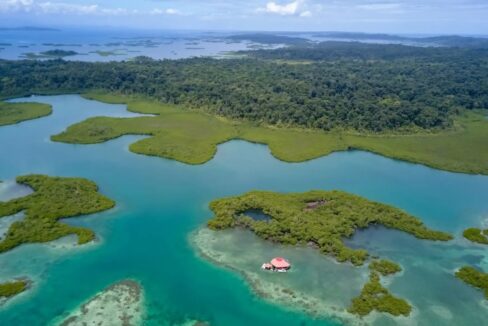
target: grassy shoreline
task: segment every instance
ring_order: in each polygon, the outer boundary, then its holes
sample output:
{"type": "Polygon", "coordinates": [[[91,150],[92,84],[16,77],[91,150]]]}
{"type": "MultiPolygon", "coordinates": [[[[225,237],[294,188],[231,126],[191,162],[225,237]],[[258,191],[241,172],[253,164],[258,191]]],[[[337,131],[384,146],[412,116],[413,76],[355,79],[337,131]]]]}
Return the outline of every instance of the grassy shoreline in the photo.
{"type": "Polygon", "coordinates": [[[47,116],[51,114],[52,110],[51,106],[47,104],[26,102],[24,103],[14,103],[0,102],[0,126],[10,125],[20,123],[24,121],[31,120],[47,116]]]}
{"type": "Polygon", "coordinates": [[[301,162],[321,157],[337,151],[357,149],[408,162],[421,164],[434,168],[454,172],[488,175],[488,121],[482,114],[469,112],[457,117],[455,130],[433,133],[423,133],[404,135],[377,135],[342,132],[328,132],[261,126],[247,122],[234,121],[204,113],[183,109],[177,106],[156,102],[143,97],[93,92],[82,95],[87,99],[116,104],[127,104],[129,112],[157,115],[153,117],[121,118],[95,117],[69,127],[65,132],[51,137],[53,141],[82,144],[91,144],[103,142],[125,135],[145,135],[150,137],[132,144],[129,149],[135,153],[174,159],[187,164],[202,164],[212,159],[216,153],[218,145],[234,139],[238,139],[267,145],[275,158],[287,162],[301,162]]]}

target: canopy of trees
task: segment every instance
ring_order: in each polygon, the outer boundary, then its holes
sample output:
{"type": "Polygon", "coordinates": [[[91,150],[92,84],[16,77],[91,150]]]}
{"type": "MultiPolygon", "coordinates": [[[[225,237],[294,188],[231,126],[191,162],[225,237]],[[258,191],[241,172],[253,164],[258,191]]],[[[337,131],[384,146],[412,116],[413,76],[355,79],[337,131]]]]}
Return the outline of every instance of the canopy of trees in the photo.
{"type": "Polygon", "coordinates": [[[92,63],[84,62],[67,62],[60,60],[34,61],[0,61],[0,97],[9,97],[40,93],[84,92],[90,90],[99,90],[129,94],[141,94],[165,103],[178,104],[237,119],[244,119],[267,124],[313,128],[328,130],[336,128],[379,132],[402,129],[424,129],[447,128],[452,125],[452,116],[464,109],[488,109],[488,52],[484,50],[441,48],[423,48],[394,45],[376,45],[356,43],[328,43],[314,47],[307,46],[251,52],[258,59],[248,58],[222,60],[203,58],[158,61],[142,57],[126,62],[92,63]],[[284,60],[312,60],[307,64],[289,64],[284,60]],[[281,59],[277,60],[264,60],[260,58],[281,59]]]}
{"type": "Polygon", "coordinates": [[[469,266],[463,266],[460,270],[456,272],[455,276],[466,283],[470,285],[483,291],[486,299],[488,300],[488,274],[473,267],[469,266]]]}
{"type": "Polygon", "coordinates": [[[83,244],[93,240],[95,236],[93,231],[87,228],[71,226],[67,224],[59,222],[60,219],[98,212],[109,209],[115,205],[113,201],[99,193],[97,185],[89,180],[78,178],[66,178],[50,177],[42,175],[30,175],[17,178],[17,182],[29,186],[35,190],[32,194],[5,202],[0,202],[0,218],[24,211],[26,216],[21,220],[13,223],[0,243],[0,253],[7,251],[25,243],[49,242],[71,234],[77,234],[79,244],[83,244]]]}
{"type": "MultiPolygon", "coordinates": [[[[213,201],[210,206],[215,215],[208,223],[209,228],[217,230],[240,226],[249,229],[262,238],[285,244],[312,244],[317,247],[325,254],[331,255],[341,262],[349,261],[355,265],[362,265],[368,256],[367,251],[360,249],[351,249],[344,244],[343,239],[352,237],[356,230],[379,224],[389,228],[400,230],[411,234],[418,238],[425,239],[446,241],[452,238],[449,234],[428,229],[420,220],[396,208],[364,199],[354,195],[338,191],[311,191],[303,193],[296,193],[284,194],[261,191],[253,191],[240,196],[213,201]],[[271,217],[270,221],[255,220],[244,213],[252,209],[261,211],[271,217]]],[[[373,270],[386,274],[396,272],[400,269],[397,265],[383,261],[372,266],[373,270]]]]}

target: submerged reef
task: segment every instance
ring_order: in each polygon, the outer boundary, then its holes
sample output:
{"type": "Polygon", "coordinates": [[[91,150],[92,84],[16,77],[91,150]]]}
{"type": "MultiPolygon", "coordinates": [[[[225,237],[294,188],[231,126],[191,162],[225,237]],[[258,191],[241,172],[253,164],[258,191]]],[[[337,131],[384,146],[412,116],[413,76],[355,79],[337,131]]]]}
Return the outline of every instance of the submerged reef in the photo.
{"type": "Polygon", "coordinates": [[[303,193],[291,193],[287,194],[259,191],[253,191],[240,196],[221,199],[211,202],[210,207],[215,215],[208,223],[208,227],[214,230],[219,230],[236,227],[243,227],[249,229],[261,238],[284,244],[308,244],[318,248],[322,253],[332,256],[339,262],[349,262],[358,266],[363,264],[368,257],[366,250],[349,248],[344,243],[343,239],[352,237],[357,230],[380,224],[388,228],[400,230],[421,239],[447,241],[453,237],[446,233],[429,229],[418,219],[399,209],[383,204],[367,200],[358,196],[339,191],[311,191],[303,193]],[[271,217],[270,221],[256,220],[244,213],[250,210],[260,210],[271,217]]]}
{"type": "Polygon", "coordinates": [[[5,202],[0,202],[0,217],[9,216],[23,211],[26,215],[22,220],[12,223],[0,244],[0,253],[7,251],[25,243],[40,243],[52,241],[68,235],[74,234],[78,235],[78,244],[84,244],[91,241],[95,238],[94,232],[87,228],[71,226],[67,224],[59,222],[60,219],[99,212],[112,208],[116,204],[112,200],[100,194],[97,185],[91,181],[80,178],[69,178],[51,177],[43,175],[28,175],[16,178],[18,183],[29,186],[34,190],[32,194],[5,202]]]}
{"type": "Polygon", "coordinates": [[[95,325],[103,326],[108,325],[113,325],[128,326],[139,325],[142,321],[144,309],[143,308],[143,295],[141,286],[138,282],[131,280],[124,280],[110,286],[83,304],[73,313],[67,318],[58,324],[60,326],[95,325]]]}
{"type": "Polygon", "coordinates": [[[291,310],[308,314],[318,318],[324,318],[338,320],[348,325],[362,324],[357,317],[347,312],[346,308],[357,294],[357,290],[367,281],[367,275],[364,267],[354,268],[347,264],[339,264],[332,259],[322,255],[312,248],[298,246],[294,247],[288,246],[285,253],[282,245],[260,239],[250,231],[241,229],[233,229],[218,231],[214,231],[204,227],[191,234],[190,240],[193,246],[202,258],[214,264],[228,268],[239,273],[246,281],[255,294],[263,299],[291,310]],[[290,271],[286,273],[275,273],[261,270],[260,266],[263,261],[282,254],[286,254],[286,258],[293,264],[290,271]]]}

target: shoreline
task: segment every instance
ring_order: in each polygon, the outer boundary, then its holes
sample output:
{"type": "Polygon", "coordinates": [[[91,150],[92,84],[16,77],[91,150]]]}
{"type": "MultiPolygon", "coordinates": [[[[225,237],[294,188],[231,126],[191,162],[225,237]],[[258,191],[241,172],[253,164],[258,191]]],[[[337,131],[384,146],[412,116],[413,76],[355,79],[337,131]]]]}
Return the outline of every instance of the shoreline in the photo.
{"type": "Polygon", "coordinates": [[[109,104],[126,104],[127,111],[146,114],[151,113],[156,115],[155,119],[163,117],[169,123],[160,129],[144,130],[143,126],[139,131],[131,130],[121,130],[115,135],[106,135],[100,139],[84,136],[78,129],[76,138],[70,139],[70,128],[85,126],[89,128],[97,118],[92,118],[68,127],[64,133],[52,136],[52,140],[68,143],[94,144],[104,142],[125,135],[143,135],[151,137],[141,144],[141,140],[130,145],[130,151],[137,154],[162,157],[193,165],[203,164],[215,158],[218,146],[232,140],[241,140],[268,146],[271,155],[282,162],[293,163],[305,162],[329,155],[336,152],[360,150],[403,162],[423,165],[430,168],[443,171],[475,175],[488,175],[488,165],[476,154],[483,149],[465,151],[465,143],[485,139],[478,133],[485,129],[480,115],[472,112],[456,118],[456,130],[428,133],[421,132],[410,134],[377,134],[350,132],[323,132],[315,130],[269,126],[259,126],[249,122],[232,120],[192,109],[182,110],[180,106],[156,102],[148,98],[135,95],[117,95],[112,93],[86,92],[79,95],[86,99],[98,101],[109,104]],[[173,135],[173,147],[170,153],[164,151],[165,143],[161,144],[158,134],[163,132],[165,137],[172,138],[165,128],[171,128],[171,119],[176,115],[187,119],[186,123],[190,123],[187,129],[196,124],[204,129],[214,129],[217,133],[209,139],[205,139],[199,144],[178,143],[180,139],[173,135]],[[205,149],[197,155],[183,156],[183,151],[201,149],[202,145],[205,149]],[[431,156],[432,149],[444,146],[442,155],[431,156]],[[156,152],[150,147],[158,147],[164,150],[156,152]],[[309,145],[306,149],[302,148],[304,143],[309,145]],[[218,135],[219,130],[227,135],[218,135]],[[206,123],[197,120],[207,119],[206,123]],[[479,158],[473,161],[473,155],[479,158]],[[462,156],[457,152],[462,149],[462,156]]]}

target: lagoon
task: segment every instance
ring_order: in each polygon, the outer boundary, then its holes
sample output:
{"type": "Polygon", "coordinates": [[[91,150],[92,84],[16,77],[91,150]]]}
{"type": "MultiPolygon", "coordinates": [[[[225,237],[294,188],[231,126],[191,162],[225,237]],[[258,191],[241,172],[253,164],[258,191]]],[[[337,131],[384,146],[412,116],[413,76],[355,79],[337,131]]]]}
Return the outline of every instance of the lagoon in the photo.
{"type": "MultiPolygon", "coordinates": [[[[377,229],[359,232],[350,242],[384,258],[400,262],[405,272],[392,280],[389,287],[393,293],[410,301],[416,309],[412,318],[422,324],[477,324],[488,319],[488,309],[481,293],[455,279],[452,272],[463,265],[474,265],[488,271],[488,254],[485,248],[462,239],[461,234],[466,227],[488,225],[488,176],[457,174],[399,161],[360,151],[341,152],[304,163],[284,163],[272,157],[267,147],[242,141],[232,141],[219,146],[216,157],[204,165],[192,166],[170,160],[133,154],[127,148],[138,136],[125,136],[106,143],[93,145],[76,145],[50,142],[49,137],[62,131],[70,125],[92,116],[138,116],[125,110],[125,105],[112,105],[84,99],[77,95],[35,96],[13,101],[35,101],[53,105],[53,114],[47,117],[0,128],[0,180],[10,183],[19,175],[34,173],[88,178],[98,184],[102,193],[116,201],[117,206],[112,210],[80,218],[69,219],[66,223],[88,227],[97,233],[98,242],[79,247],[74,246],[75,240],[69,237],[48,245],[25,245],[0,255],[0,280],[26,276],[34,281],[33,288],[0,307],[0,321],[6,325],[48,324],[61,315],[67,315],[79,305],[111,284],[129,278],[138,280],[144,288],[147,314],[145,325],[177,325],[189,320],[205,320],[214,325],[267,325],[279,323],[289,325],[336,325],[338,320],[318,319],[259,298],[239,273],[213,264],[198,255],[190,240],[193,232],[203,226],[211,216],[208,203],[217,198],[237,195],[254,189],[287,192],[301,192],[313,189],[346,191],[398,207],[422,219],[429,227],[453,233],[457,239],[444,244],[418,240],[402,233],[377,229]]],[[[242,243],[234,248],[236,255],[246,247],[246,241],[267,251],[254,266],[248,264],[244,267],[258,270],[271,252],[292,258],[306,257],[314,262],[309,269],[303,265],[296,268],[305,270],[302,275],[290,273],[289,283],[298,275],[303,289],[314,285],[306,282],[307,278],[315,282],[319,276],[331,282],[334,274],[354,276],[351,286],[364,278],[361,270],[345,265],[333,266],[334,262],[308,249],[289,248],[256,241],[248,234],[237,234],[242,243]]],[[[354,295],[347,284],[343,284],[345,295],[334,300],[340,304],[345,296],[354,295]]],[[[379,325],[392,324],[391,318],[379,317],[375,323],[379,325]]],[[[10,197],[22,194],[14,187],[6,187],[15,191],[10,197]]],[[[243,254],[242,258],[252,262],[254,258],[243,254]]]]}

